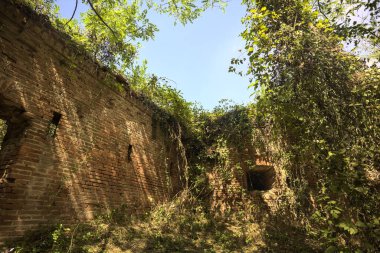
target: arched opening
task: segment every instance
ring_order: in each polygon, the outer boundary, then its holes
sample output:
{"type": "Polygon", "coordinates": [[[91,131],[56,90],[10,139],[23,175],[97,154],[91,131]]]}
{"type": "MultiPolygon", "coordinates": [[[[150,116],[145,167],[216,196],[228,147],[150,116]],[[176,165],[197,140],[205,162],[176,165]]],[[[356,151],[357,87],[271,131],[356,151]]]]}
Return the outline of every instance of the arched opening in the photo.
{"type": "Polygon", "coordinates": [[[12,183],[16,180],[10,176],[10,169],[12,164],[17,160],[18,152],[23,133],[28,123],[28,120],[25,114],[25,110],[24,110],[5,98],[0,94],[0,160],[0,190],[4,184],[8,183],[12,183]]]}
{"type": "Polygon", "coordinates": [[[264,191],[272,189],[273,185],[275,181],[275,171],[273,166],[261,165],[259,166],[255,166],[255,168],[249,170],[246,175],[247,179],[247,190],[250,191],[256,191],[254,190],[264,191]]]}

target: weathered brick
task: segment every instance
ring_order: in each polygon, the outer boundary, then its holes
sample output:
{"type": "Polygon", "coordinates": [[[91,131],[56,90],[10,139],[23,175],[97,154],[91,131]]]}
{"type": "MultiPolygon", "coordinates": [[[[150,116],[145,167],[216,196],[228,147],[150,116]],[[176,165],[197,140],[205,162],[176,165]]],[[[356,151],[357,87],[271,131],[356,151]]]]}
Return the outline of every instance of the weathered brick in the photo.
{"type": "MultiPolygon", "coordinates": [[[[22,133],[4,143],[4,148],[0,152],[0,173],[3,173],[6,166],[9,177],[15,179],[14,183],[0,186],[0,245],[5,239],[20,236],[29,229],[37,229],[40,224],[48,224],[54,220],[69,224],[78,220],[86,220],[99,210],[99,206],[113,208],[125,203],[134,204],[140,212],[151,205],[150,198],[155,203],[166,199],[179,191],[180,183],[168,190],[166,179],[167,164],[181,164],[180,155],[175,152],[174,143],[167,136],[166,129],[157,128],[154,141],[152,137],[152,118],[154,111],[142,103],[133,93],[124,95],[106,85],[104,78],[106,73],[102,73],[97,64],[92,62],[77,50],[66,47],[66,37],[43,23],[38,16],[26,12],[9,1],[0,1],[0,21],[2,28],[0,35],[0,52],[6,53],[11,60],[8,66],[0,57],[0,117],[11,111],[26,111],[24,118],[18,118],[27,124],[11,124],[10,129],[21,129],[22,133]],[[54,112],[60,113],[62,117],[57,127],[55,136],[49,136],[48,132],[54,112]],[[27,15],[28,28],[19,33],[22,26],[20,22],[27,15]],[[128,145],[132,145],[131,161],[128,160],[128,145]],[[2,85],[3,80],[12,80],[12,86],[2,85]]],[[[180,178],[175,173],[173,179],[180,178]]]]}

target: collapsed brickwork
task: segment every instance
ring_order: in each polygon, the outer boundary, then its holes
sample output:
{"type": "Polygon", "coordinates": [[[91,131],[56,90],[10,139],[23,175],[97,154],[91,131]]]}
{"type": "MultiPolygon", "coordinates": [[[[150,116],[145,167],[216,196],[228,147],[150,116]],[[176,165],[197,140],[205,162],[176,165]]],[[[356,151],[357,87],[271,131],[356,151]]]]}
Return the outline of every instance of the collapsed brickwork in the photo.
{"type": "Polygon", "coordinates": [[[156,122],[154,107],[145,105],[134,93],[122,93],[109,86],[110,81],[120,80],[120,76],[115,76],[78,51],[67,43],[67,37],[55,30],[41,17],[7,1],[0,1],[0,119],[7,121],[7,130],[0,153],[0,242],[23,234],[26,230],[35,229],[41,224],[58,221],[65,223],[91,219],[98,210],[116,207],[121,204],[126,204],[131,210],[147,208],[153,204],[167,199],[181,189],[184,160],[178,150],[178,140],[171,140],[167,131],[156,122]]]}
{"type": "Polygon", "coordinates": [[[254,123],[249,114],[251,113],[249,107],[235,106],[228,111],[206,123],[207,135],[205,142],[207,146],[206,154],[201,163],[206,169],[207,179],[208,186],[204,188],[212,189],[209,196],[210,205],[213,210],[222,214],[229,210],[235,210],[247,196],[258,206],[266,205],[269,206],[271,201],[265,201],[269,195],[276,193],[283,185],[283,179],[278,167],[275,167],[270,155],[269,149],[264,136],[268,135],[265,127],[261,127],[254,123]]]}
{"type": "MultiPolygon", "coordinates": [[[[275,171],[275,167],[269,161],[268,157],[261,157],[257,155],[252,146],[246,148],[243,150],[237,150],[233,147],[229,147],[227,170],[233,172],[226,174],[230,177],[226,179],[224,173],[218,169],[212,168],[208,174],[208,180],[213,189],[211,199],[211,207],[221,213],[225,212],[229,207],[233,206],[236,201],[240,201],[242,191],[249,193],[248,194],[261,195],[265,191],[267,194],[269,190],[279,187],[280,179],[275,171]]],[[[261,199],[257,204],[262,203],[261,199]]]]}

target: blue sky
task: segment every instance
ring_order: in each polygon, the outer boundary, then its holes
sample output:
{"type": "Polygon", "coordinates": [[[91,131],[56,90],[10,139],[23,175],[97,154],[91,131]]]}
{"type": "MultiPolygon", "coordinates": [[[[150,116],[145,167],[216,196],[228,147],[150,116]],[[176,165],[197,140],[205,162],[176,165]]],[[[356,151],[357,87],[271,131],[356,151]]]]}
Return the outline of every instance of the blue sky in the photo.
{"type": "MultiPolygon", "coordinates": [[[[212,9],[205,12],[200,18],[185,26],[178,24],[174,27],[174,21],[172,17],[156,14],[150,16],[152,22],[156,24],[160,30],[153,41],[143,42],[140,52],[140,59],[148,59],[148,71],[157,75],[166,77],[174,81],[171,85],[182,91],[186,100],[198,102],[207,109],[212,109],[222,99],[230,99],[238,103],[244,103],[250,100],[249,96],[252,91],[247,89],[249,82],[248,77],[241,77],[232,73],[227,73],[231,58],[239,56],[238,50],[243,47],[244,43],[238,34],[244,29],[240,21],[245,11],[239,0],[229,1],[225,13],[218,9],[212,9]]],[[[62,16],[67,17],[71,16],[75,4],[75,0],[58,0],[62,16]]],[[[81,5],[78,11],[82,11],[85,7],[81,5]]]]}

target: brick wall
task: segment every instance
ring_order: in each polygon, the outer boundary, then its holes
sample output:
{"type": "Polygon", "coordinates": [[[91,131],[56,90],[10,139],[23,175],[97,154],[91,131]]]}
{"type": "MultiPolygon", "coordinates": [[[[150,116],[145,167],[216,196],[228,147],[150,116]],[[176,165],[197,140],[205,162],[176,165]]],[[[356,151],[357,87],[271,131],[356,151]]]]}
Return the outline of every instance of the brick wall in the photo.
{"type": "Polygon", "coordinates": [[[147,106],[132,93],[123,94],[106,85],[116,78],[91,60],[70,44],[65,36],[56,31],[42,18],[6,1],[0,1],[0,118],[7,121],[8,129],[0,154],[0,176],[4,179],[0,185],[0,241],[21,235],[27,230],[36,228],[40,225],[59,221],[69,223],[79,220],[90,220],[97,211],[116,207],[123,203],[129,206],[131,210],[144,209],[155,203],[166,200],[181,188],[180,180],[183,162],[180,157],[175,141],[170,140],[167,130],[155,122],[155,113],[151,106],[147,106]]]}
{"type": "Polygon", "coordinates": [[[249,194],[258,206],[262,203],[261,198],[257,198],[257,196],[268,192],[273,188],[277,188],[279,184],[279,179],[276,175],[275,169],[272,163],[269,162],[269,158],[265,156],[260,156],[254,147],[254,143],[247,136],[246,143],[241,143],[241,147],[228,146],[228,151],[227,160],[229,161],[224,164],[225,168],[221,170],[220,165],[216,164],[213,166],[209,167],[208,180],[211,187],[213,189],[210,198],[210,205],[213,210],[222,213],[235,209],[237,203],[241,203],[244,194],[249,194]],[[254,175],[258,181],[254,182],[254,186],[261,186],[258,183],[269,185],[267,189],[250,189],[253,184],[249,185],[249,174],[253,172],[253,171],[260,172],[262,171],[261,175],[254,175]],[[224,173],[223,170],[226,170],[233,173],[224,173]]]}

